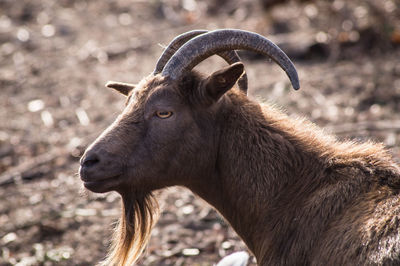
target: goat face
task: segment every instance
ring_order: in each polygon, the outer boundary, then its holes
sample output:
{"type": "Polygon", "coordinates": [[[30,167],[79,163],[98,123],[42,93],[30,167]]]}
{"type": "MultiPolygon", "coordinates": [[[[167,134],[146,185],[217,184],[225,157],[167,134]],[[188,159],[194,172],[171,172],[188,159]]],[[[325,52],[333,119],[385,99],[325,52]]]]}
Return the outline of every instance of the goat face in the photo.
{"type": "Polygon", "coordinates": [[[154,72],[137,86],[121,83],[112,83],[108,86],[128,96],[127,106],[120,116],[87,150],[81,160],[80,174],[86,188],[96,192],[103,192],[114,190],[121,192],[125,190],[139,189],[143,192],[171,185],[189,185],[212,172],[216,157],[218,144],[218,125],[216,121],[219,107],[225,102],[221,97],[233,86],[240,77],[239,86],[242,92],[246,92],[247,81],[242,63],[234,50],[239,49],[251,50],[269,56],[283,68],[289,77],[295,90],[299,88],[298,76],[293,64],[283,51],[263,36],[246,31],[229,29],[209,32],[203,31],[192,31],[176,37],[165,50],[159,59],[154,72]],[[190,70],[200,62],[213,54],[218,54],[231,65],[205,78],[201,77],[190,70]]]}
{"type": "Polygon", "coordinates": [[[243,73],[244,69],[242,63],[235,63],[220,70],[206,78],[194,73],[189,73],[177,81],[158,75],[151,75],[136,86],[122,83],[111,83],[107,85],[128,96],[127,104],[123,112],[110,127],[106,129],[86,151],[81,160],[80,175],[86,188],[95,192],[104,192],[115,190],[121,193],[128,191],[149,191],[172,185],[189,185],[204,176],[211,173],[215,164],[218,135],[218,126],[216,122],[219,107],[224,104],[223,96],[225,92],[232,88],[243,73]]]}

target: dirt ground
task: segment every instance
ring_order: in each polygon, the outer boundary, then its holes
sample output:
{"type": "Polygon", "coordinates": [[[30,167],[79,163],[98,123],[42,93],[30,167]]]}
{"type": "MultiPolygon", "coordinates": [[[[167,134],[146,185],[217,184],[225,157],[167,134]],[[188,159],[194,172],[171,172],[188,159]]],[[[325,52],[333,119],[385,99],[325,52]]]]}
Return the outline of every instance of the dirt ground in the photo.
{"type": "MultiPolygon", "coordinates": [[[[290,90],[289,82],[282,70],[265,58],[248,53],[241,53],[249,77],[250,97],[258,101],[270,101],[286,110],[290,115],[306,117],[340,138],[351,138],[362,141],[368,139],[384,143],[399,162],[400,155],[400,4],[396,0],[358,1],[290,1],[264,10],[260,3],[270,1],[153,0],[114,0],[110,1],[78,0],[43,1],[17,0],[0,0],[0,265],[93,265],[105,256],[114,224],[120,213],[120,199],[117,193],[93,194],[85,192],[77,175],[79,158],[88,144],[115,119],[124,106],[124,98],[103,87],[107,80],[114,80],[135,83],[152,71],[163,46],[178,34],[193,29],[237,28],[258,32],[276,42],[293,60],[300,75],[301,91],[290,90]]],[[[223,219],[204,202],[186,189],[174,187],[160,192],[158,197],[163,211],[140,265],[212,265],[226,255],[238,250],[246,250],[245,246],[223,219]]],[[[200,70],[210,72],[224,64],[219,58],[210,58],[199,66],[200,70]]]]}

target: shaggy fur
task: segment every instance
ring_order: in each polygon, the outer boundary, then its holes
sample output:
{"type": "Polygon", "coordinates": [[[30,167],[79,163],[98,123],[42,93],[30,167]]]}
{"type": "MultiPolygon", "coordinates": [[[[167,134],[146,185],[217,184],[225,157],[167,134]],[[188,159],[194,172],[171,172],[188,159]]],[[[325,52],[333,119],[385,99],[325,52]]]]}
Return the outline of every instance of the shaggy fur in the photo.
{"type": "Polygon", "coordinates": [[[105,265],[131,265],[143,249],[148,238],[157,213],[157,207],[151,196],[151,191],[174,185],[185,186],[214,206],[226,219],[245,242],[256,257],[260,265],[400,265],[400,170],[382,145],[370,143],[339,142],[306,120],[290,118],[281,111],[269,105],[260,105],[250,100],[239,90],[231,88],[242,72],[238,66],[232,65],[206,78],[196,73],[191,73],[178,82],[158,76],[151,76],[132,88],[124,113],[88,149],[82,159],[81,177],[87,188],[95,192],[118,191],[123,197],[123,213],[117,230],[113,248],[105,265]],[[172,111],[173,115],[165,120],[155,117],[156,111],[172,111]]]}
{"type": "Polygon", "coordinates": [[[398,265],[400,261],[400,230],[399,226],[400,202],[400,170],[380,144],[368,143],[358,144],[351,142],[339,142],[326,134],[307,121],[290,119],[285,115],[269,106],[260,107],[242,95],[230,93],[231,109],[227,111],[220,149],[224,155],[219,164],[222,183],[221,199],[211,199],[223,203],[219,209],[254,253],[260,265],[398,265]]]}

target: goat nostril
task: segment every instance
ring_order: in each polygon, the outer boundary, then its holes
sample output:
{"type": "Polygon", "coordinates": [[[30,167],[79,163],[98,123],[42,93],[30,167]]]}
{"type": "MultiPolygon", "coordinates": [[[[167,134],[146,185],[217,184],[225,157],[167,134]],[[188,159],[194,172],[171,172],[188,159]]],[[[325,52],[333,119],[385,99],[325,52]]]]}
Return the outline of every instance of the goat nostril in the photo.
{"type": "Polygon", "coordinates": [[[99,162],[100,162],[100,161],[97,155],[96,154],[92,154],[84,158],[83,163],[82,161],[82,166],[85,167],[92,167],[99,162]]]}

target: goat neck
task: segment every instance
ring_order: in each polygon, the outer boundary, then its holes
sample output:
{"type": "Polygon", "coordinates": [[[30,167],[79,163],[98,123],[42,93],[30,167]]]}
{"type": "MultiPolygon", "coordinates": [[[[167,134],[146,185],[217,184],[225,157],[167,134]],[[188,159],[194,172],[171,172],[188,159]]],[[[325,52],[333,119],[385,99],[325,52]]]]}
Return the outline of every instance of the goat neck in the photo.
{"type": "Polygon", "coordinates": [[[266,227],[270,218],[265,214],[276,205],[281,198],[283,191],[287,194],[288,187],[307,176],[315,174],[310,172],[311,166],[319,163],[318,157],[297,146],[285,138],[287,133],[273,126],[274,121],[269,121],[258,104],[253,103],[242,94],[233,91],[223,98],[221,110],[224,110],[217,119],[224,120],[219,131],[218,155],[213,176],[212,176],[188,187],[216,208],[229,222],[246,243],[250,249],[257,257],[261,251],[262,242],[259,238],[268,238],[271,234],[270,228],[266,227]]]}

